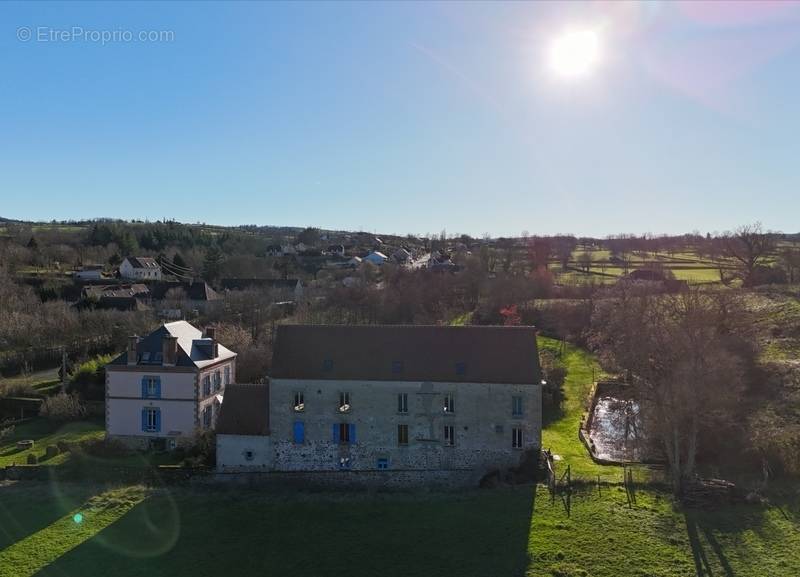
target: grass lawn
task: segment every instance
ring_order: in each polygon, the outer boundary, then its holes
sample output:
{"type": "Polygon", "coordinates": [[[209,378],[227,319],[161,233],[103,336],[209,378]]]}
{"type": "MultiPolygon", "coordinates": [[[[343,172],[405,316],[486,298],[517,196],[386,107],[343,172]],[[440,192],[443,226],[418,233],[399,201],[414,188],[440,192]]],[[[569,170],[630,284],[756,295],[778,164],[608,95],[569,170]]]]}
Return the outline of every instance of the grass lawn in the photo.
{"type": "MultiPolygon", "coordinates": [[[[545,416],[545,427],[542,433],[542,447],[550,450],[561,457],[562,461],[557,464],[557,469],[563,469],[569,463],[573,477],[581,477],[587,479],[596,479],[599,474],[602,480],[616,482],[622,480],[622,467],[599,465],[593,461],[578,436],[581,419],[588,405],[588,398],[592,383],[602,375],[602,371],[592,355],[580,348],[567,344],[563,348],[561,359],[568,371],[564,387],[564,400],[561,412],[553,416],[545,416]]],[[[561,350],[561,341],[545,337],[538,337],[539,349],[561,350]]]]}
{"type": "MultiPolygon", "coordinates": [[[[104,423],[100,420],[90,420],[62,423],[55,422],[42,418],[38,418],[16,425],[12,436],[0,440],[0,467],[16,464],[27,464],[27,455],[32,453],[41,458],[45,453],[46,446],[55,444],[61,441],[74,443],[104,437],[104,423]],[[33,439],[35,443],[33,449],[21,451],[17,449],[16,442],[25,439],[33,439]]],[[[62,464],[71,457],[65,452],[41,463],[51,465],[62,464]]]]}
{"type": "Polygon", "coordinates": [[[450,494],[278,494],[237,487],[209,490],[179,488],[147,490],[137,486],[120,489],[31,483],[0,488],[0,577],[83,575],[160,576],[278,575],[420,577],[436,576],[497,577],[665,577],[711,575],[746,577],[796,577],[800,572],[800,503],[797,498],[783,503],[782,510],[744,506],[687,515],[674,509],[668,497],[656,492],[638,492],[636,505],[628,507],[624,492],[616,487],[572,495],[569,516],[562,501],[551,503],[546,489],[526,487],[450,494]]]}

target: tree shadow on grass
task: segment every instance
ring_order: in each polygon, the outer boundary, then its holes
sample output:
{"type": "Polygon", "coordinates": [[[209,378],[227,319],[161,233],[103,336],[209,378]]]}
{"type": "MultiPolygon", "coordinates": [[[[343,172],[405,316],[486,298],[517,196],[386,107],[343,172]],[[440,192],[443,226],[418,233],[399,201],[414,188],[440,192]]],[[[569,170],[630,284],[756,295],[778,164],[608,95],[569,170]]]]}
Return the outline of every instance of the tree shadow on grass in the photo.
{"type": "Polygon", "coordinates": [[[523,577],[529,565],[528,547],[535,493],[534,487],[515,487],[455,494],[365,494],[361,493],[315,494],[296,492],[284,494],[258,488],[209,490],[171,488],[149,498],[90,540],[64,555],[39,575],[68,575],[91,574],[99,566],[115,576],[146,575],[154,577],[181,574],[190,566],[194,576],[281,574],[337,576],[428,577],[432,575],[457,575],[461,577],[484,577],[488,575],[523,577]],[[175,540],[168,548],[154,549],[147,543],[161,544],[164,532],[175,540]],[[169,514],[168,502],[174,503],[175,511],[169,514]],[[177,535],[168,531],[174,522],[177,535]]]}
{"type": "Polygon", "coordinates": [[[727,577],[735,577],[735,574],[720,543],[715,536],[712,528],[700,519],[698,514],[693,511],[686,511],[684,515],[688,537],[690,542],[697,577],[711,577],[715,575],[699,533],[701,533],[716,559],[723,572],[718,574],[727,577]]]}
{"type": "Polygon", "coordinates": [[[41,530],[53,523],[97,493],[97,487],[85,486],[55,487],[50,483],[41,482],[26,482],[0,488],[0,550],[41,530]]]}

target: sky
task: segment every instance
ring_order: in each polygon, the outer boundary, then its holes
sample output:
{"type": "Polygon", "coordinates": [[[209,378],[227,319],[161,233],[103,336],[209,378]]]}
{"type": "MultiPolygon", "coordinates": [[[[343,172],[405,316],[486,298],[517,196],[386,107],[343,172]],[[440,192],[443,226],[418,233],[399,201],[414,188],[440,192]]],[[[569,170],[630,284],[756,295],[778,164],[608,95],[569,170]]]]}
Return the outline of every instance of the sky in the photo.
{"type": "Polygon", "coordinates": [[[550,234],[684,233],[724,231],[759,220],[768,230],[800,231],[800,2],[751,2],[377,3],[153,3],[1,3],[0,14],[0,217],[30,220],[113,218],[292,226],[391,233],[550,234]],[[590,32],[597,43],[589,71],[575,76],[553,68],[554,42],[576,32],[590,32]]]}

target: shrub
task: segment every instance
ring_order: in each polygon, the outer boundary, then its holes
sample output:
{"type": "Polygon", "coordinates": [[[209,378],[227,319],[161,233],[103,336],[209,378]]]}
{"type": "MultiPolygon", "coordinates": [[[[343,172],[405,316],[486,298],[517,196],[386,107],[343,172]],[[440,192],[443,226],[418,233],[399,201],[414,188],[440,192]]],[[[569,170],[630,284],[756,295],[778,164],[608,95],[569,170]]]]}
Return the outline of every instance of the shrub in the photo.
{"type": "Polygon", "coordinates": [[[123,457],[131,454],[131,450],[121,442],[113,439],[94,439],[81,442],[78,447],[85,453],[96,457],[105,458],[112,458],[123,457]]]}
{"type": "Polygon", "coordinates": [[[198,433],[195,438],[195,443],[187,452],[187,456],[184,460],[184,465],[191,467],[214,467],[216,456],[216,439],[214,431],[207,430],[198,433]]]}
{"type": "Polygon", "coordinates": [[[83,418],[86,414],[86,409],[76,395],[70,395],[62,392],[56,395],[44,399],[41,406],[40,414],[49,419],[62,421],[71,420],[77,420],[83,418]]]}
{"type": "Polygon", "coordinates": [[[101,355],[82,363],[75,368],[70,376],[69,391],[80,395],[82,399],[95,400],[100,400],[104,399],[105,393],[105,365],[113,360],[112,355],[101,355]]]}
{"type": "Polygon", "coordinates": [[[38,464],[38,459],[36,455],[31,453],[32,454],[28,454],[27,459],[27,464],[31,465],[35,465],[38,464]]]}
{"type": "Polygon", "coordinates": [[[12,425],[4,426],[0,425],[0,440],[12,436],[15,430],[15,425],[11,424],[12,425]]]}

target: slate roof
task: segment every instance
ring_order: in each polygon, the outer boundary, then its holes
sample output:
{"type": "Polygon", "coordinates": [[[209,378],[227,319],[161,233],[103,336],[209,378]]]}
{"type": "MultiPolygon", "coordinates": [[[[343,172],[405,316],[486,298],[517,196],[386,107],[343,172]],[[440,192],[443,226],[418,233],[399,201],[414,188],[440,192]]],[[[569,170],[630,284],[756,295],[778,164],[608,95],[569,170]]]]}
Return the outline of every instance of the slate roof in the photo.
{"type": "MultiPolygon", "coordinates": [[[[210,354],[211,339],[203,338],[201,331],[186,321],[175,321],[161,326],[139,341],[137,348],[138,364],[145,365],[160,365],[163,348],[163,339],[167,334],[177,337],[178,353],[175,366],[201,368],[222,360],[234,358],[237,354],[218,343],[218,356],[213,358],[210,354]]],[[[127,350],[113,360],[109,365],[127,365],[127,350]]]]}
{"type": "Polygon", "coordinates": [[[224,398],[216,426],[216,434],[253,435],[269,435],[269,384],[230,384],[225,387],[224,398]]]}
{"type": "Polygon", "coordinates": [[[225,278],[220,281],[221,286],[226,289],[239,290],[255,287],[260,288],[274,289],[295,290],[299,279],[277,279],[255,278],[225,278]]]}
{"type": "Polygon", "coordinates": [[[212,301],[221,299],[223,297],[213,289],[204,281],[160,281],[162,282],[152,283],[152,287],[151,291],[154,299],[159,300],[166,298],[167,292],[172,289],[178,289],[183,290],[186,299],[196,301],[212,301]]]}
{"type": "Polygon", "coordinates": [[[85,286],[83,289],[84,296],[90,298],[114,298],[131,297],[148,298],[150,291],[146,285],[138,283],[132,284],[96,285],[85,286]]]}
{"type": "Polygon", "coordinates": [[[151,257],[127,257],[127,259],[133,268],[140,269],[152,269],[159,268],[157,261],[151,257]]]}
{"type": "Polygon", "coordinates": [[[435,326],[363,326],[279,325],[277,331],[271,374],[271,378],[462,382],[521,384],[538,384],[541,378],[536,340],[536,330],[532,327],[467,326],[463,327],[435,326]]]}

